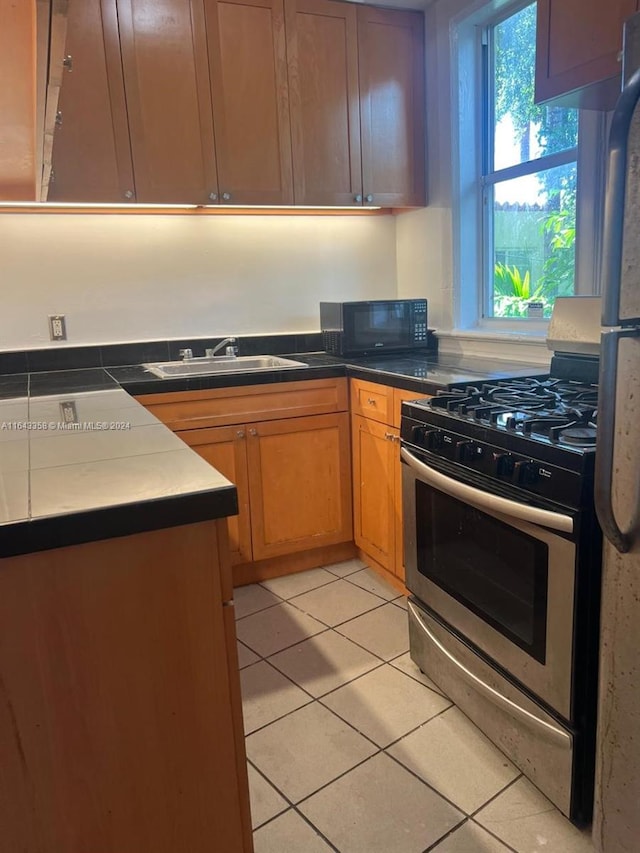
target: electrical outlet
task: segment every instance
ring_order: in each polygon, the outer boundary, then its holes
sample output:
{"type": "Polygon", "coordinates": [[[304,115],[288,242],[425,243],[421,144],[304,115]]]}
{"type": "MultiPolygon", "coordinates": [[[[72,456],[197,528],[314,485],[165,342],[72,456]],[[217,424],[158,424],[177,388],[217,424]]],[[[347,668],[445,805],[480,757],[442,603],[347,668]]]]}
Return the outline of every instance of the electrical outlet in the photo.
{"type": "Polygon", "coordinates": [[[50,340],[67,340],[65,317],[64,315],[49,315],[50,340]]]}
{"type": "Polygon", "coordinates": [[[78,419],[76,405],[75,400],[60,402],[59,406],[61,414],[62,422],[65,424],[73,424],[78,423],[78,419]]]}

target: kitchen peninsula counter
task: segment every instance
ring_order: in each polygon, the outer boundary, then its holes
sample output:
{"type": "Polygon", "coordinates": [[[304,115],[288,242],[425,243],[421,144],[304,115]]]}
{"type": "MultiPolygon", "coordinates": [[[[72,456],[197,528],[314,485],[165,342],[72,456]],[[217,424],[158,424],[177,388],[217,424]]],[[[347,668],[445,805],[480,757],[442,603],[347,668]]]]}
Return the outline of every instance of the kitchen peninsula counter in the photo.
{"type": "Polygon", "coordinates": [[[194,453],[130,395],[104,370],[100,368],[2,376],[0,387],[0,558],[225,517],[237,512],[236,487],[194,453]]]}

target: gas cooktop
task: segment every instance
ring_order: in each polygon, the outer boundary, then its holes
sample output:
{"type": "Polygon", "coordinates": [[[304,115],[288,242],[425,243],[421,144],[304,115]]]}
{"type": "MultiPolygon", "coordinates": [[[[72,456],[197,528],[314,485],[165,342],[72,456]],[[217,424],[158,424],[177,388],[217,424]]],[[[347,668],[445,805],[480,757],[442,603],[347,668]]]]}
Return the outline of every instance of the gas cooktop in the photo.
{"type": "Polygon", "coordinates": [[[528,378],[493,381],[440,393],[429,400],[422,401],[417,405],[500,430],[504,430],[533,439],[590,451],[595,448],[597,421],[597,400],[598,390],[596,385],[553,378],[542,380],[528,378]]]}

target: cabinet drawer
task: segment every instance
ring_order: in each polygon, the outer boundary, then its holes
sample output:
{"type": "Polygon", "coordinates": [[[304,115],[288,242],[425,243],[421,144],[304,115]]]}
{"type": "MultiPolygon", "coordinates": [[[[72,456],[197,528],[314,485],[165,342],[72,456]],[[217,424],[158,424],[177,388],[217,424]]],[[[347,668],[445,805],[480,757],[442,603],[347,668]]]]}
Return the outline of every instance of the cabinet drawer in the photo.
{"type": "Polygon", "coordinates": [[[208,390],[146,395],[135,398],[159,419],[173,430],[182,430],[250,423],[260,421],[329,413],[347,410],[347,380],[339,378],[212,389],[208,390]]]}
{"type": "Polygon", "coordinates": [[[351,413],[386,424],[391,424],[393,405],[393,388],[375,383],[357,379],[351,379],[351,413]]]}

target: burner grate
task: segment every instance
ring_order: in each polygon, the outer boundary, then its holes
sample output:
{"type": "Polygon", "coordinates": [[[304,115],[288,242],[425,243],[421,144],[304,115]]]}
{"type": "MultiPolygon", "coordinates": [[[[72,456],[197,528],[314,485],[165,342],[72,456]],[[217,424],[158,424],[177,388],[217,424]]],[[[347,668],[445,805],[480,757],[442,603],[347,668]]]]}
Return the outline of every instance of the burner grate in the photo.
{"type": "Polygon", "coordinates": [[[440,393],[428,403],[431,408],[444,410],[449,413],[500,429],[523,434],[531,438],[544,438],[556,444],[590,447],[595,444],[598,388],[594,385],[562,379],[552,378],[541,380],[526,378],[509,380],[496,380],[440,393]]]}

